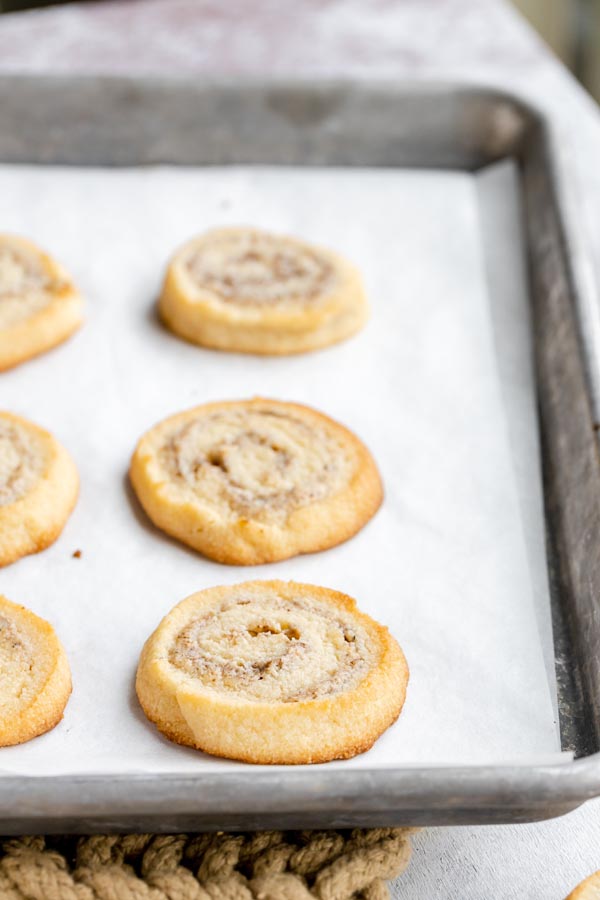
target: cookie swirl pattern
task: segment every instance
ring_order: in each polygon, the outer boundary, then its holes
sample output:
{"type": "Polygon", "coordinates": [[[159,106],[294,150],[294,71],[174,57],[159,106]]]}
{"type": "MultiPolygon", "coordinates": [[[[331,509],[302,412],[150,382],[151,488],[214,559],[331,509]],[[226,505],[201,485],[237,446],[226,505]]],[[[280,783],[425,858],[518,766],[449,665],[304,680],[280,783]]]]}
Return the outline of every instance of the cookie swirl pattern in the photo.
{"type": "Polygon", "coordinates": [[[295,239],[248,228],[225,228],[213,230],[187,243],[176,253],[168,267],[159,302],[159,312],[166,325],[177,334],[194,343],[219,349],[264,354],[291,354],[317,349],[348,338],[363,326],[368,314],[367,302],[359,273],[349,262],[331,251],[295,239]]]}
{"type": "Polygon", "coordinates": [[[0,412],[0,567],[13,562],[21,557],[44,549],[56,540],[63,528],[76,502],[79,482],[76,468],[69,454],[47,431],[24,419],[6,412],[0,412]]]}
{"type": "Polygon", "coordinates": [[[130,469],[131,480],[144,509],[157,526],[207,556],[228,564],[258,564],[331,547],[351,537],[370,519],[382,502],[382,487],[377,468],[367,448],[347,429],[313,409],[295,404],[257,398],[253,400],[206,404],[163,421],[142,437],[133,456],[130,469]]]}
{"type": "Polygon", "coordinates": [[[61,719],[71,691],[71,676],[66,654],[51,625],[28,610],[11,602],[0,595],[0,747],[23,743],[53,728],[61,719]]]}
{"type": "Polygon", "coordinates": [[[401,713],[409,674],[402,651],[386,629],[358,610],[353,598],[321,587],[276,581],[257,581],[199,591],[173,609],[146,643],[137,673],[137,693],[146,715],[172,740],[221,756],[261,763],[309,763],[349,757],[366,750],[401,713]]]}
{"type": "Polygon", "coordinates": [[[61,343],[79,327],[82,321],[82,298],[63,268],[34,244],[22,238],[0,233],[0,371],[10,368],[61,343]]]}

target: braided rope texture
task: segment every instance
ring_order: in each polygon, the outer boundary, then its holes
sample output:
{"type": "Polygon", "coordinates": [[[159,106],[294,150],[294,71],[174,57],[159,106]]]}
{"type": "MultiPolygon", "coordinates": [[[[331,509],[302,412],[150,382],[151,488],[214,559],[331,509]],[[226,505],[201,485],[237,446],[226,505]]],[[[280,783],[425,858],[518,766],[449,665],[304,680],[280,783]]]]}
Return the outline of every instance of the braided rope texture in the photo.
{"type": "Polygon", "coordinates": [[[407,867],[411,853],[410,836],[412,829],[379,828],[366,830],[340,831],[261,832],[240,834],[158,835],[143,834],[81,837],[29,837],[0,840],[0,900],[313,900],[389,900],[390,895],[385,882],[397,876],[407,867]]]}

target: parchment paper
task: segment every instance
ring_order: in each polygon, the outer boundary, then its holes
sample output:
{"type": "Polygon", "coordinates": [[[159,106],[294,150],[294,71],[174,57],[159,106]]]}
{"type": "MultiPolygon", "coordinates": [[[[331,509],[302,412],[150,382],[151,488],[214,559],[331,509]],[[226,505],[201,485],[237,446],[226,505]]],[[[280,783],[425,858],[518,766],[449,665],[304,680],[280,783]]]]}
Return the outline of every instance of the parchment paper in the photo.
{"type": "Polygon", "coordinates": [[[67,344],[0,377],[0,407],[25,415],[52,430],[74,455],[83,481],[78,507],[56,545],[0,571],[0,591],[52,621],[68,652],[75,687],[63,721],[54,731],[23,746],[0,750],[0,770],[13,773],[198,772],[243,767],[170,744],[147,723],[136,702],[132,680],[143,640],[175,603],[201,587],[253,578],[289,578],[336,587],[355,596],[363,609],[389,626],[405,650],[412,671],[407,702],[399,721],[365,755],[330,767],[533,761],[558,756],[555,683],[544,553],[539,454],[535,420],[525,283],[513,170],[506,164],[481,176],[433,171],[273,168],[94,170],[0,166],[1,229],[31,236],[65,263],[86,296],[86,327],[67,344]],[[387,499],[375,519],[355,539],[333,550],[255,569],[226,567],[204,560],[149,526],[125,479],[129,457],[139,435],[162,417],[207,400],[250,397],[256,394],[310,403],[353,429],[371,447],[383,474],[387,499]],[[218,224],[251,224],[300,236],[342,251],[363,270],[372,306],[372,319],[363,333],[341,345],[313,354],[277,359],[218,353],[190,346],[165,331],[155,320],[154,304],[167,257],[188,236],[218,224]]]}

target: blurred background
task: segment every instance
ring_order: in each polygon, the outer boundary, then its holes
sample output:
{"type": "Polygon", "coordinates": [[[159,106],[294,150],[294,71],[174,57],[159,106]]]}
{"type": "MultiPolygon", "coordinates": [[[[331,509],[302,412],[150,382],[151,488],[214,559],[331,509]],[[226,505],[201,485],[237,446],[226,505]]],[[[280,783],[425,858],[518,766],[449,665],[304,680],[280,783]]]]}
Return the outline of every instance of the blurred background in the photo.
{"type": "MultiPolygon", "coordinates": [[[[518,8],[555,52],[595,98],[600,102],[600,0],[506,0],[518,8]]],[[[61,0],[0,0],[0,13],[8,13],[35,7],[55,5],[61,0]]],[[[402,0],[395,0],[400,4],[402,0]]]]}
{"type": "Polygon", "coordinates": [[[512,0],[545,40],[592,94],[600,101],[600,0],[512,0]]]}

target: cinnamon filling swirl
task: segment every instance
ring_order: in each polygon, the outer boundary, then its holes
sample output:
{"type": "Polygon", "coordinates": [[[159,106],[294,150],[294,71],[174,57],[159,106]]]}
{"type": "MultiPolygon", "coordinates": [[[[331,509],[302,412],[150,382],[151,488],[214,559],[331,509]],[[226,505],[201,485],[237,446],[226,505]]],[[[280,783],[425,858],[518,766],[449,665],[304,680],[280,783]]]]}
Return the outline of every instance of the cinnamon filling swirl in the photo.
{"type": "Polygon", "coordinates": [[[11,683],[11,693],[3,698],[0,692],[0,710],[6,711],[8,705],[13,705],[15,698],[19,699],[27,689],[31,676],[31,649],[24,642],[23,637],[13,622],[0,614],[0,682],[11,683]]]}
{"type": "Polygon", "coordinates": [[[352,465],[347,449],[322,427],[311,425],[294,416],[266,409],[237,410],[228,409],[199,417],[184,426],[171,436],[160,452],[161,463],[174,478],[188,486],[200,497],[220,498],[240,515],[255,518],[281,519],[298,507],[321,500],[341,489],[350,476],[352,465]]]}
{"type": "Polygon", "coordinates": [[[35,435],[31,433],[16,423],[4,421],[0,417],[0,507],[14,503],[31,489],[42,473],[44,462],[44,455],[35,435]]]}
{"type": "Polygon", "coordinates": [[[335,277],[332,265],[315,250],[275,235],[240,230],[215,232],[205,238],[200,246],[194,247],[185,263],[189,275],[200,288],[208,290],[224,301],[230,301],[249,306],[289,305],[314,301],[331,287],[335,277]]]}
{"type": "Polygon", "coordinates": [[[42,309],[51,302],[53,292],[60,286],[51,278],[35,257],[12,247],[0,246],[0,328],[10,327],[28,318],[42,309]]]}
{"type": "Polygon", "coordinates": [[[169,654],[170,663],[215,691],[232,693],[247,700],[290,703],[330,696],[350,690],[358,684],[377,661],[377,651],[367,633],[349,615],[336,611],[315,599],[304,598],[300,601],[272,596],[249,599],[242,594],[190,623],[177,635],[169,654]]]}

